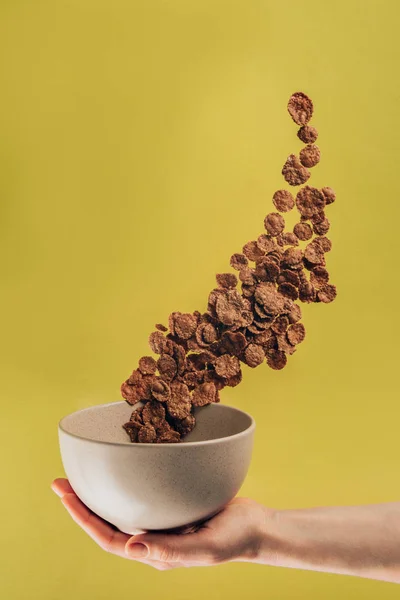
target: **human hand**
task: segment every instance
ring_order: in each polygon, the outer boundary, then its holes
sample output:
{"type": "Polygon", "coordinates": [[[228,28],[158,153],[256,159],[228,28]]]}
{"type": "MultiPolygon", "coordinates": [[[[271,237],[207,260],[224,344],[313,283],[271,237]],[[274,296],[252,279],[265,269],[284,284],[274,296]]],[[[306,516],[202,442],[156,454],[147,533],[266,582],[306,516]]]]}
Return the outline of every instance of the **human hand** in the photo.
{"type": "Polygon", "coordinates": [[[67,479],[56,479],[52,484],[52,488],[61,498],[63,504],[74,520],[103,550],[122,557],[141,562],[160,570],[166,570],[179,567],[209,566],[231,561],[256,561],[262,544],[266,520],[273,512],[250,499],[244,498],[235,498],[217,515],[200,525],[198,529],[191,533],[147,533],[131,536],[121,532],[88,509],[75,494],[67,479]]]}

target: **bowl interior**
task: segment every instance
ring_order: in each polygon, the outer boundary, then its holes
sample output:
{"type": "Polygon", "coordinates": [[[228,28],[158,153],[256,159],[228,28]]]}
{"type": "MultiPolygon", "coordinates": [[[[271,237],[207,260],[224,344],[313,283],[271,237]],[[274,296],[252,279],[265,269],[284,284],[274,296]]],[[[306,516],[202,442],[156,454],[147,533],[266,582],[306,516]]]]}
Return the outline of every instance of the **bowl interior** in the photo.
{"type": "MultiPolygon", "coordinates": [[[[98,441],[132,445],[122,425],[129,420],[133,408],[123,401],[90,407],[79,411],[67,416],[60,421],[60,428],[73,435],[87,439],[98,441]]],[[[245,431],[253,425],[253,420],[248,414],[230,406],[219,404],[213,404],[200,408],[195,408],[196,426],[193,431],[183,439],[181,443],[187,443],[225,438],[245,431]]]]}

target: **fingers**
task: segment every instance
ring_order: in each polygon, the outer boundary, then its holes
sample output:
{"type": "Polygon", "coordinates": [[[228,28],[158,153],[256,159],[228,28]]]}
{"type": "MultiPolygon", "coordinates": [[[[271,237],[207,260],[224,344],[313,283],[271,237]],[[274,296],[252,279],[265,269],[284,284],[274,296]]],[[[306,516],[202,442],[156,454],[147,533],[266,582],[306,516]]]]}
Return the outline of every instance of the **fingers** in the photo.
{"type": "Polygon", "coordinates": [[[218,551],[212,533],[206,530],[201,530],[195,533],[184,535],[160,534],[140,534],[129,539],[126,545],[126,552],[129,557],[175,564],[180,563],[205,564],[215,564],[218,559],[218,551]]]}
{"type": "Polygon", "coordinates": [[[100,547],[106,551],[126,558],[125,547],[126,543],[130,536],[115,529],[105,521],[96,515],[85,506],[74,493],[67,493],[62,496],[61,501],[73,519],[100,547]]]}
{"type": "Polygon", "coordinates": [[[61,497],[67,493],[74,493],[74,491],[70,484],[68,480],[64,478],[58,478],[53,481],[51,485],[52,490],[60,497],[61,497]]]}

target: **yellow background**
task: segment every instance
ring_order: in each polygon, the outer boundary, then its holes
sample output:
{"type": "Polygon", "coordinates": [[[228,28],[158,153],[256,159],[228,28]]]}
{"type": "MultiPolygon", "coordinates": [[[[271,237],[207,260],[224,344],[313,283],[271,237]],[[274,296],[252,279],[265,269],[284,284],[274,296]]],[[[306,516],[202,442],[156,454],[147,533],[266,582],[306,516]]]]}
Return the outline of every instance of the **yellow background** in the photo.
{"type": "Polygon", "coordinates": [[[327,262],[339,292],[335,304],[305,307],[306,341],[282,372],[246,368],[241,386],[224,391],[222,400],[253,413],[258,425],[253,463],[241,493],[276,508],[400,501],[398,360],[399,220],[398,166],[400,155],[399,13],[397,1],[365,1],[146,0],[2,0],[0,7],[0,151],[1,339],[1,468],[2,472],[0,594],[6,600],[102,600],[128,598],[179,600],[278,599],[398,598],[399,588],[392,584],[325,574],[241,564],[163,573],[103,553],[70,519],[49,487],[52,478],[62,475],[56,427],[61,416],[86,406],[119,399],[119,385],[147,350],[147,337],[155,322],[165,322],[170,311],[204,310],[216,273],[227,269],[230,255],[262,231],[263,217],[272,209],[271,194],[284,183],[279,172],[288,154],[302,147],[285,107],[292,91],[303,90],[313,97],[322,157],[310,183],[333,186],[338,200],[329,209],[334,247],[327,262]]]}

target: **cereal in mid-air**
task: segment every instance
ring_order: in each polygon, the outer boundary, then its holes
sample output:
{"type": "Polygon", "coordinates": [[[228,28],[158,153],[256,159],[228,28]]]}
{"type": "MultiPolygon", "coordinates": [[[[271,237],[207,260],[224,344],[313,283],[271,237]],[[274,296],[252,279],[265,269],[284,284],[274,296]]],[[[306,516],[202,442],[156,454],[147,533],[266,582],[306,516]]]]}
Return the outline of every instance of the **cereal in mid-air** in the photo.
{"type": "Polygon", "coordinates": [[[317,139],[318,135],[318,131],[314,127],[307,125],[301,126],[297,133],[298,138],[304,143],[307,144],[313,144],[317,139]]]}
{"type": "Polygon", "coordinates": [[[121,393],[126,402],[135,406],[128,423],[123,426],[132,443],[177,443],[195,428],[197,408],[221,401],[219,394],[222,389],[239,385],[242,379],[242,363],[254,368],[265,362],[272,370],[282,370],[287,363],[287,357],[296,352],[296,348],[306,337],[299,303],[330,303],[336,298],[336,287],[330,283],[325,256],[331,249],[333,243],[326,237],[330,224],[324,210],[337,199],[335,193],[329,186],[318,189],[305,184],[312,175],[308,169],[317,164],[320,157],[319,148],[314,144],[318,136],[317,129],[308,124],[313,113],[313,104],[305,94],[298,92],[289,99],[288,110],[294,120],[300,127],[296,135],[305,145],[298,156],[291,153],[282,170],[283,179],[291,186],[303,186],[295,197],[288,191],[280,189],[273,194],[272,202],[277,212],[270,212],[264,220],[265,232],[243,246],[242,251],[231,255],[229,264],[237,273],[222,272],[216,275],[217,285],[208,295],[206,312],[170,313],[168,327],[158,322],[149,337],[149,345],[156,358],[147,355],[140,358],[138,366],[121,386],[121,393]],[[285,231],[286,223],[281,213],[289,213],[296,206],[301,218],[291,231],[285,231]]]}
{"type": "Polygon", "coordinates": [[[282,174],[285,180],[289,185],[294,186],[302,185],[310,178],[311,174],[306,167],[303,166],[297,156],[291,153],[287,159],[282,169],[282,174]]]}

